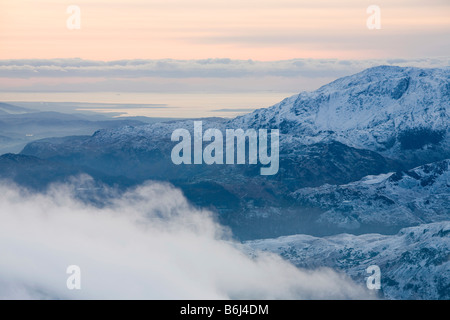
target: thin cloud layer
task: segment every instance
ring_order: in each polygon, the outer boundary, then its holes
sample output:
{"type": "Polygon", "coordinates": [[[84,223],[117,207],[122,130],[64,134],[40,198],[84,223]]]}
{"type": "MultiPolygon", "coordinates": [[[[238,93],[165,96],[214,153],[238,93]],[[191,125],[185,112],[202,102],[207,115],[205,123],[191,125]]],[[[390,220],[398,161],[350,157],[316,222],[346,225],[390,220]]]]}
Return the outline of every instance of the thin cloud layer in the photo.
{"type": "Polygon", "coordinates": [[[106,206],[98,207],[81,202],[74,195],[76,188],[73,184],[52,186],[46,193],[33,194],[6,183],[0,183],[0,298],[46,299],[51,298],[74,299],[119,299],[274,299],[371,298],[367,290],[329,269],[323,269],[311,271],[300,270],[274,254],[262,253],[255,257],[249,257],[238,243],[232,241],[227,230],[216,223],[210,213],[193,209],[178,190],[164,184],[148,183],[112,199],[106,206]],[[70,265],[78,265],[81,269],[81,290],[68,290],[66,286],[66,268],[70,265]]]}
{"type": "Polygon", "coordinates": [[[276,61],[236,60],[228,59],[178,60],[167,59],[161,60],[141,60],[99,61],[76,59],[60,59],[0,60],[0,77],[7,78],[53,77],[108,77],[129,78],[150,77],[173,78],[218,78],[241,77],[273,76],[280,77],[336,77],[360,71],[367,68],[379,65],[389,65],[427,67],[442,67],[450,65],[450,57],[442,57],[440,58],[408,59],[382,59],[360,60],[316,59],[300,59],[276,61]]]}
{"type": "Polygon", "coordinates": [[[169,59],[161,60],[142,60],[96,61],[79,59],[21,60],[0,60],[0,92],[154,92],[158,93],[165,92],[177,93],[184,92],[209,92],[213,93],[222,92],[228,93],[247,92],[280,92],[292,94],[304,91],[314,90],[340,77],[347,76],[371,67],[382,65],[410,66],[431,68],[438,67],[446,67],[450,65],[450,57],[410,59],[347,60],[329,59],[301,59],[277,61],[236,60],[228,59],[176,60],[169,59]]]}

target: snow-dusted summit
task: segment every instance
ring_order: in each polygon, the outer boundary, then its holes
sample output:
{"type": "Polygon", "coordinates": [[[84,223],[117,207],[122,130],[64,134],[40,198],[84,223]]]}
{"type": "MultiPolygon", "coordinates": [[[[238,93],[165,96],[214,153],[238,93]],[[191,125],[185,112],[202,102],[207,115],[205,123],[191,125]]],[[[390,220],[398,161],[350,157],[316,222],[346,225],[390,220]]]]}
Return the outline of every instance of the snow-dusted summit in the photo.
{"type": "Polygon", "coordinates": [[[297,137],[297,143],[309,144],[326,140],[335,140],[350,146],[384,152],[391,155],[402,150],[413,150],[442,142],[448,151],[449,143],[450,87],[450,68],[438,69],[407,68],[388,66],[378,66],[348,77],[341,78],[312,92],[303,92],[288,98],[269,108],[259,110],[232,120],[233,126],[248,127],[277,127],[285,134],[297,137]]]}

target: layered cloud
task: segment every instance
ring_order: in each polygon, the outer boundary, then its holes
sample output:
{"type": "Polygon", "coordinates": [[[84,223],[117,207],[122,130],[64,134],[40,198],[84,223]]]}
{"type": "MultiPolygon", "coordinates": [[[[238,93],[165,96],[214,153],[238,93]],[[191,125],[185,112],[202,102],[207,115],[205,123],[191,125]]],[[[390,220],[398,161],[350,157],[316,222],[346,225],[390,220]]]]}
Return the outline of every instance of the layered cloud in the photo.
{"type": "Polygon", "coordinates": [[[54,186],[44,193],[34,194],[2,182],[0,191],[0,298],[26,298],[37,299],[54,298],[71,299],[116,298],[135,299],[247,299],[371,298],[367,290],[329,269],[311,270],[300,270],[275,255],[261,252],[256,256],[249,257],[237,242],[232,241],[228,230],[216,223],[211,213],[194,209],[187,202],[179,190],[163,184],[149,183],[116,196],[114,189],[106,192],[115,195],[106,205],[96,206],[80,200],[73,195],[81,190],[85,195],[95,191],[89,187],[79,188],[79,183],[54,186]],[[68,290],[66,286],[66,268],[70,265],[78,265],[81,269],[81,290],[68,290]]]}
{"type": "Polygon", "coordinates": [[[159,60],[141,60],[97,61],[78,59],[55,59],[43,60],[39,59],[21,60],[0,60],[0,77],[18,78],[41,77],[109,77],[128,78],[151,77],[174,78],[215,78],[271,76],[284,77],[336,77],[360,71],[367,68],[379,65],[389,65],[427,67],[441,67],[450,65],[450,57],[442,57],[438,58],[408,59],[349,60],[327,59],[299,59],[275,61],[234,60],[228,59],[178,60],[169,59],[159,60]]]}
{"type": "Polygon", "coordinates": [[[277,61],[264,61],[221,59],[183,60],[142,60],[96,61],[79,59],[21,60],[0,60],[0,91],[31,92],[174,92],[252,92],[259,91],[291,93],[291,94],[306,90],[314,90],[323,85],[340,77],[350,75],[370,67],[381,65],[389,65],[427,67],[445,67],[450,65],[450,56],[439,58],[405,59],[353,60],[323,59],[301,59],[277,61]]]}

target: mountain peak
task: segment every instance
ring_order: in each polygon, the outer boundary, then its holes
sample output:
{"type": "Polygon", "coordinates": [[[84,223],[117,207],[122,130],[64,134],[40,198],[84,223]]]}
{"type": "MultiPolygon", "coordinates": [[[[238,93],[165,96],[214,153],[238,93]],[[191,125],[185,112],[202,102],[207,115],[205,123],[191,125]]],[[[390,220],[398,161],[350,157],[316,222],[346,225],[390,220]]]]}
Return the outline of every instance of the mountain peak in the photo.
{"type": "Polygon", "coordinates": [[[288,98],[270,108],[257,110],[252,113],[237,118],[231,121],[236,126],[278,128],[284,134],[288,134],[298,138],[298,143],[310,144],[328,140],[335,140],[353,147],[364,148],[379,152],[385,152],[389,155],[400,151],[410,145],[407,141],[414,138],[422,143],[414,144],[418,150],[443,142],[449,143],[447,138],[450,108],[450,68],[428,69],[408,67],[379,66],[362,71],[354,75],[338,79],[312,92],[303,92],[288,98]]]}

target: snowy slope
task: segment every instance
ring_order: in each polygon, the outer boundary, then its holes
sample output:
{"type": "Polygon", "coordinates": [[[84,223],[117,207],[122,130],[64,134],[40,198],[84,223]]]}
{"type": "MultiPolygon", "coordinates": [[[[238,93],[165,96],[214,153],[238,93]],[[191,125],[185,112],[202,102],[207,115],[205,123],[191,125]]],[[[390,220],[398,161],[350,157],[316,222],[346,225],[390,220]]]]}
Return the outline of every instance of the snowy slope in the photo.
{"type": "MultiPolygon", "coordinates": [[[[450,158],[450,137],[449,133],[450,113],[450,68],[442,69],[428,69],[381,66],[372,68],[351,76],[339,79],[313,92],[304,92],[288,98],[269,108],[257,110],[249,114],[227,121],[217,118],[203,119],[204,130],[211,127],[223,130],[227,128],[254,128],[281,129],[280,143],[281,153],[288,154],[295,152],[302,145],[335,140],[348,146],[380,152],[383,156],[406,161],[409,165],[416,166],[431,162],[450,158]]],[[[185,128],[192,131],[193,124],[192,120],[185,120],[131,127],[98,131],[90,142],[94,145],[120,145],[124,144],[140,149],[144,148],[163,147],[170,139],[171,133],[178,128],[185,128]]]]}
{"type": "Polygon", "coordinates": [[[298,138],[297,142],[309,144],[325,140],[336,140],[350,146],[384,152],[392,156],[404,149],[417,149],[431,143],[444,142],[448,151],[449,143],[450,87],[450,68],[437,69],[404,68],[388,66],[382,66],[368,69],[360,73],[339,79],[313,92],[304,92],[286,99],[270,108],[258,110],[252,113],[236,118],[230,122],[236,127],[277,127],[284,133],[298,138]]]}
{"type": "Polygon", "coordinates": [[[366,268],[372,265],[378,265],[381,270],[381,297],[389,299],[450,299],[450,221],[429,224],[424,224],[417,227],[402,229],[398,234],[390,236],[375,234],[368,234],[357,236],[346,234],[342,234],[330,237],[320,238],[304,235],[298,235],[269,239],[252,241],[245,243],[251,250],[265,250],[277,253],[301,268],[315,268],[324,266],[343,271],[353,278],[357,283],[364,283],[367,276],[366,268]]]}
{"type": "Polygon", "coordinates": [[[360,228],[363,225],[374,225],[390,227],[399,226],[409,226],[445,220],[450,220],[450,159],[426,165],[407,171],[366,177],[359,181],[344,185],[326,185],[316,188],[303,188],[293,193],[293,197],[303,206],[317,207],[324,211],[318,219],[319,224],[326,226],[336,226],[348,231],[360,228]]]}

